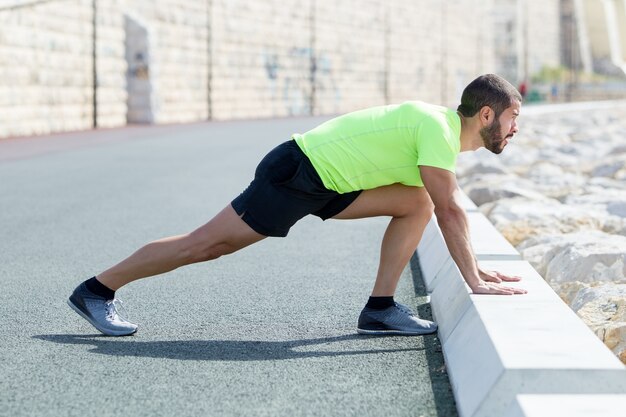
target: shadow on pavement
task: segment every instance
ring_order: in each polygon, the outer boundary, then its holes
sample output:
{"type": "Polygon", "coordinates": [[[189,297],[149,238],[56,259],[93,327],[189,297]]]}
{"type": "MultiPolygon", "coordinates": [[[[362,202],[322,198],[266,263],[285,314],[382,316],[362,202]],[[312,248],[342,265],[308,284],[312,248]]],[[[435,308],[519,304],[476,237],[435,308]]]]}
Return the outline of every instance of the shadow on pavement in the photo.
{"type": "MultiPolygon", "coordinates": [[[[429,337],[424,339],[425,354],[427,359],[437,412],[437,416],[446,417],[457,417],[458,415],[456,404],[445,365],[441,343],[438,337],[429,337]]],[[[422,300],[421,304],[417,308],[419,317],[428,320],[433,320],[431,308],[426,298],[428,294],[422,278],[422,274],[419,260],[415,252],[410,261],[410,268],[416,297],[422,300]]]]}
{"type": "Polygon", "coordinates": [[[292,359],[318,357],[375,354],[423,350],[419,348],[387,349],[350,350],[329,351],[325,350],[301,350],[297,349],[337,342],[364,339],[374,337],[354,334],[333,337],[288,341],[248,341],[226,340],[148,341],[133,341],[132,337],[118,338],[112,338],[101,335],[86,335],[51,334],[31,336],[40,340],[62,344],[81,345],[91,345],[95,347],[90,352],[107,355],[118,356],[161,358],[184,360],[230,361],[255,361],[292,359]]]}

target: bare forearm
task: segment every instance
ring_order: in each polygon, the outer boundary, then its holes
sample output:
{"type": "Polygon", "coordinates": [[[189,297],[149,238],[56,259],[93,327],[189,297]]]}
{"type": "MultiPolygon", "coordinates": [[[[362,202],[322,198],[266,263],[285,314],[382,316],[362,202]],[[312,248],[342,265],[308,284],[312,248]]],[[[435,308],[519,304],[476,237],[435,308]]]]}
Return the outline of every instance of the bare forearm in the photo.
{"type": "Polygon", "coordinates": [[[523,294],[527,291],[519,288],[511,288],[500,285],[502,281],[519,281],[520,277],[512,277],[492,271],[479,271],[470,240],[469,228],[466,214],[460,203],[460,191],[457,184],[455,175],[449,171],[435,167],[420,165],[420,171],[424,184],[435,207],[435,213],[448,248],[465,281],[475,294],[523,294]]]}
{"type": "Polygon", "coordinates": [[[475,258],[471,244],[467,217],[462,209],[448,209],[448,210],[436,212],[438,223],[444,237],[447,246],[453,259],[458,267],[463,277],[472,290],[481,282],[475,258]]]}

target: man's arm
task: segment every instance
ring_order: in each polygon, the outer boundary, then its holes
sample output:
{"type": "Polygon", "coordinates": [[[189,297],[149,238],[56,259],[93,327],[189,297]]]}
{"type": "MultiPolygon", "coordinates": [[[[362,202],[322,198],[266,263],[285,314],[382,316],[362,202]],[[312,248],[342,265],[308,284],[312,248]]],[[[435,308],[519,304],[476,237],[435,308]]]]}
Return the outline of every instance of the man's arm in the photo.
{"type": "Polygon", "coordinates": [[[437,221],[451,255],[466,282],[475,294],[524,294],[525,290],[503,286],[496,282],[488,281],[497,281],[505,275],[479,270],[471,244],[467,217],[464,209],[460,206],[459,192],[455,176],[452,172],[438,168],[426,166],[419,166],[420,172],[424,184],[434,204],[437,221]]]}

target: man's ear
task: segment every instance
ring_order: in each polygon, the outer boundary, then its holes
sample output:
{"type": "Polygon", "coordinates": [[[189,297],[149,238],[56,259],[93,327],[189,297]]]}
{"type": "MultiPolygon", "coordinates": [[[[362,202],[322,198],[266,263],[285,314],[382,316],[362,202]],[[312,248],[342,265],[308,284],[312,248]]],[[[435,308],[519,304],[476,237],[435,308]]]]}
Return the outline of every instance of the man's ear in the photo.
{"type": "Polygon", "coordinates": [[[479,117],[483,125],[490,125],[495,117],[495,112],[488,106],[483,106],[479,111],[479,117]]]}

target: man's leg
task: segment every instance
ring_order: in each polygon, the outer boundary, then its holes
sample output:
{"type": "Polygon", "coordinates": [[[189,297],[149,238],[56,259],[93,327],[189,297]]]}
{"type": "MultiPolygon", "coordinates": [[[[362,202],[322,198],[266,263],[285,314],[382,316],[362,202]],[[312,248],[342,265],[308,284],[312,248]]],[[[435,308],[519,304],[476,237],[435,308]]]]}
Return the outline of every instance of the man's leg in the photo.
{"type": "Polygon", "coordinates": [[[420,240],[425,227],[432,216],[434,207],[424,187],[410,187],[399,184],[394,184],[389,186],[363,191],[353,203],[340,213],[332,218],[337,219],[354,219],[378,216],[393,216],[382,239],[379,267],[376,280],[371,296],[393,296],[400,276],[420,240]]]}
{"type": "Polygon", "coordinates": [[[134,280],[167,272],[187,264],[211,260],[236,251],[266,237],[252,230],[238,215],[230,204],[208,223],[189,234],[170,237],[147,244],[129,257],[101,274],[80,284],[74,291],[68,301],[69,306],[104,334],[114,336],[130,335],[137,331],[137,325],[129,322],[119,316],[114,298],[114,291],[134,280]]]}
{"type": "Polygon", "coordinates": [[[229,204],[208,223],[188,234],[169,237],[149,243],[138,250],[128,258],[98,275],[97,279],[107,287],[115,291],[128,283],[138,279],[168,272],[184,265],[216,259],[223,255],[229,254],[265,238],[266,237],[256,232],[241,219],[229,204]]]}
{"type": "Polygon", "coordinates": [[[383,238],[377,276],[372,295],[359,317],[357,331],[366,334],[391,334],[422,335],[436,332],[438,327],[435,323],[418,318],[409,308],[395,302],[393,298],[400,276],[421,238],[424,228],[432,216],[434,206],[424,188],[411,187],[396,184],[362,192],[356,200],[343,211],[333,218],[338,219],[352,219],[386,215],[392,217],[383,238]]]}

